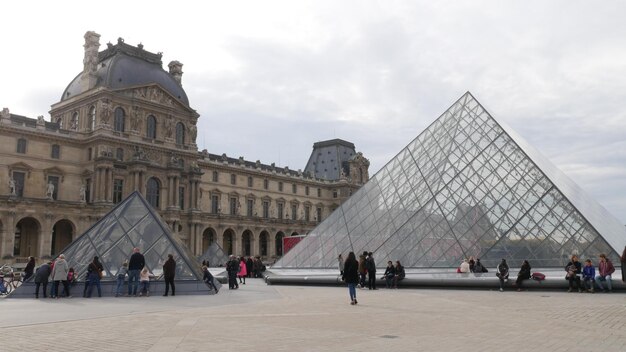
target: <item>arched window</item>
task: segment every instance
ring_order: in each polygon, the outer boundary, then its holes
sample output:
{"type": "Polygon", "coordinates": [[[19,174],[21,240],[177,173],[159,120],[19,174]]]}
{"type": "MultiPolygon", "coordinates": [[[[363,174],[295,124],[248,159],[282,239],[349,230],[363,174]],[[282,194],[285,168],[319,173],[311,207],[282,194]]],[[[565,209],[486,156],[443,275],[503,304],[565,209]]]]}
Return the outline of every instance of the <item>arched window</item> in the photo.
{"type": "Polygon", "coordinates": [[[120,107],[117,107],[115,110],[114,131],[123,132],[125,131],[125,114],[124,110],[120,107]]]}
{"type": "Polygon", "coordinates": [[[90,106],[89,112],[87,128],[88,129],[92,131],[95,130],[96,114],[96,109],[93,105],[91,108],[90,106]]]}
{"type": "Polygon", "coordinates": [[[183,124],[179,122],[176,126],[176,144],[178,145],[182,145],[184,144],[185,134],[185,128],[183,124]]]}
{"type": "Polygon", "coordinates": [[[59,129],[63,129],[63,119],[64,118],[61,117],[57,118],[56,122],[58,125],[59,129]]]}
{"type": "Polygon", "coordinates": [[[77,130],[78,128],[79,120],[79,116],[78,112],[74,112],[72,115],[72,117],[70,123],[70,129],[73,130],[77,130]]]}
{"type": "Polygon", "coordinates": [[[147,119],[146,132],[146,137],[152,139],[156,139],[156,132],[157,124],[156,119],[153,115],[149,115],[147,119]]]}
{"type": "Polygon", "coordinates": [[[159,182],[156,178],[152,177],[152,178],[148,179],[147,184],[146,195],[146,199],[150,205],[152,205],[155,209],[159,209],[159,202],[160,186],[159,182]]]}

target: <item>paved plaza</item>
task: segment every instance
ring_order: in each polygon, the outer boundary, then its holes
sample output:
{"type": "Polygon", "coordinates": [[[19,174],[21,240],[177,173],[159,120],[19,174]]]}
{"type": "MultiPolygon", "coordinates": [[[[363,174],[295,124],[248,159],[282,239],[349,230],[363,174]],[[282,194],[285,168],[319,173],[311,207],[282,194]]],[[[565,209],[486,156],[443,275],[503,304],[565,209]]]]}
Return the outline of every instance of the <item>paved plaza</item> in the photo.
{"type": "Polygon", "coordinates": [[[267,286],[258,278],[234,291],[223,288],[217,296],[190,296],[134,298],[8,299],[0,300],[3,318],[0,322],[0,332],[4,338],[2,351],[206,351],[211,350],[242,351],[626,351],[626,293],[585,294],[548,291],[504,292],[481,290],[412,289],[388,290],[357,290],[359,305],[350,306],[346,287],[267,286]]]}

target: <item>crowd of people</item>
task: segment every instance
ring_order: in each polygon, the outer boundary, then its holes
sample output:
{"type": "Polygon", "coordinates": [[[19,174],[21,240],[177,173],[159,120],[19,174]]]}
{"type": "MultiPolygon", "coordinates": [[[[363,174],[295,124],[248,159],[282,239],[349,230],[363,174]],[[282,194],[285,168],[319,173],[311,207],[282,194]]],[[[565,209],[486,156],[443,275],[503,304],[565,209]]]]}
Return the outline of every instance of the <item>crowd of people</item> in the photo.
{"type": "Polygon", "coordinates": [[[228,277],[229,289],[238,289],[240,284],[245,284],[245,278],[262,278],[266,268],[259,256],[253,257],[250,256],[246,257],[237,257],[231,254],[226,264],[226,269],[228,277]]]}

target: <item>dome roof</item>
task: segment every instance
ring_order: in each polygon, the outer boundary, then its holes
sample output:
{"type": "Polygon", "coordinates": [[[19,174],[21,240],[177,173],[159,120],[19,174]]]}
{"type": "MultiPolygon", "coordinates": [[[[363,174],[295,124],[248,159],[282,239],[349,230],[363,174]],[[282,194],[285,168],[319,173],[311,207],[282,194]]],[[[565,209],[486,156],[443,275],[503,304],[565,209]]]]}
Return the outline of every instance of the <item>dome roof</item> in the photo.
{"type": "MultiPolygon", "coordinates": [[[[94,88],[101,87],[116,89],[157,83],[178,101],[186,106],[189,106],[188,98],[184,90],[172,75],[162,68],[161,53],[156,54],[145,51],[142,45],[135,47],[118,40],[118,45],[108,44],[108,48],[98,54],[98,67],[96,73],[97,80],[94,88]]],[[[86,91],[86,85],[82,83],[83,71],[76,76],[63,93],[61,101],[69,99],[86,91]]]]}

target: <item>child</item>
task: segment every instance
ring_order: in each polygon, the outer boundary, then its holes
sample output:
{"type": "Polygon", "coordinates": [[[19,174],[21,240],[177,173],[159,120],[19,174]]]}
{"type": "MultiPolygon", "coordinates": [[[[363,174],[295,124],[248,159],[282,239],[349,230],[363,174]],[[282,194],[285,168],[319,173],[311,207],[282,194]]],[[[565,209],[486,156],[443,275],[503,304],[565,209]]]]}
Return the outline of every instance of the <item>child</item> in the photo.
{"type": "Polygon", "coordinates": [[[140,273],[140,292],[139,296],[149,296],[150,276],[150,274],[147,267],[144,267],[140,273]]]}
{"type": "MultiPolygon", "coordinates": [[[[67,279],[68,283],[68,285],[70,288],[74,286],[76,283],[76,276],[75,269],[72,267],[70,267],[68,273],[67,279]]],[[[67,294],[65,290],[65,288],[63,288],[63,296],[67,296],[67,294]]]]}
{"type": "Polygon", "coordinates": [[[118,271],[116,277],[117,282],[115,298],[121,296],[121,290],[123,287],[125,279],[125,277],[128,271],[128,261],[124,261],[124,262],[118,271]]]}
{"type": "Polygon", "coordinates": [[[206,284],[211,290],[215,290],[215,293],[218,293],[219,290],[214,283],[214,279],[212,275],[208,270],[208,266],[202,266],[203,274],[204,272],[203,280],[206,284]]]}
{"type": "Polygon", "coordinates": [[[585,260],[585,266],[584,266],[582,274],[583,274],[583,282],[585,289],[587,292],[594,293],[595,278],[595,269],[590,259],[585,260]]]}

